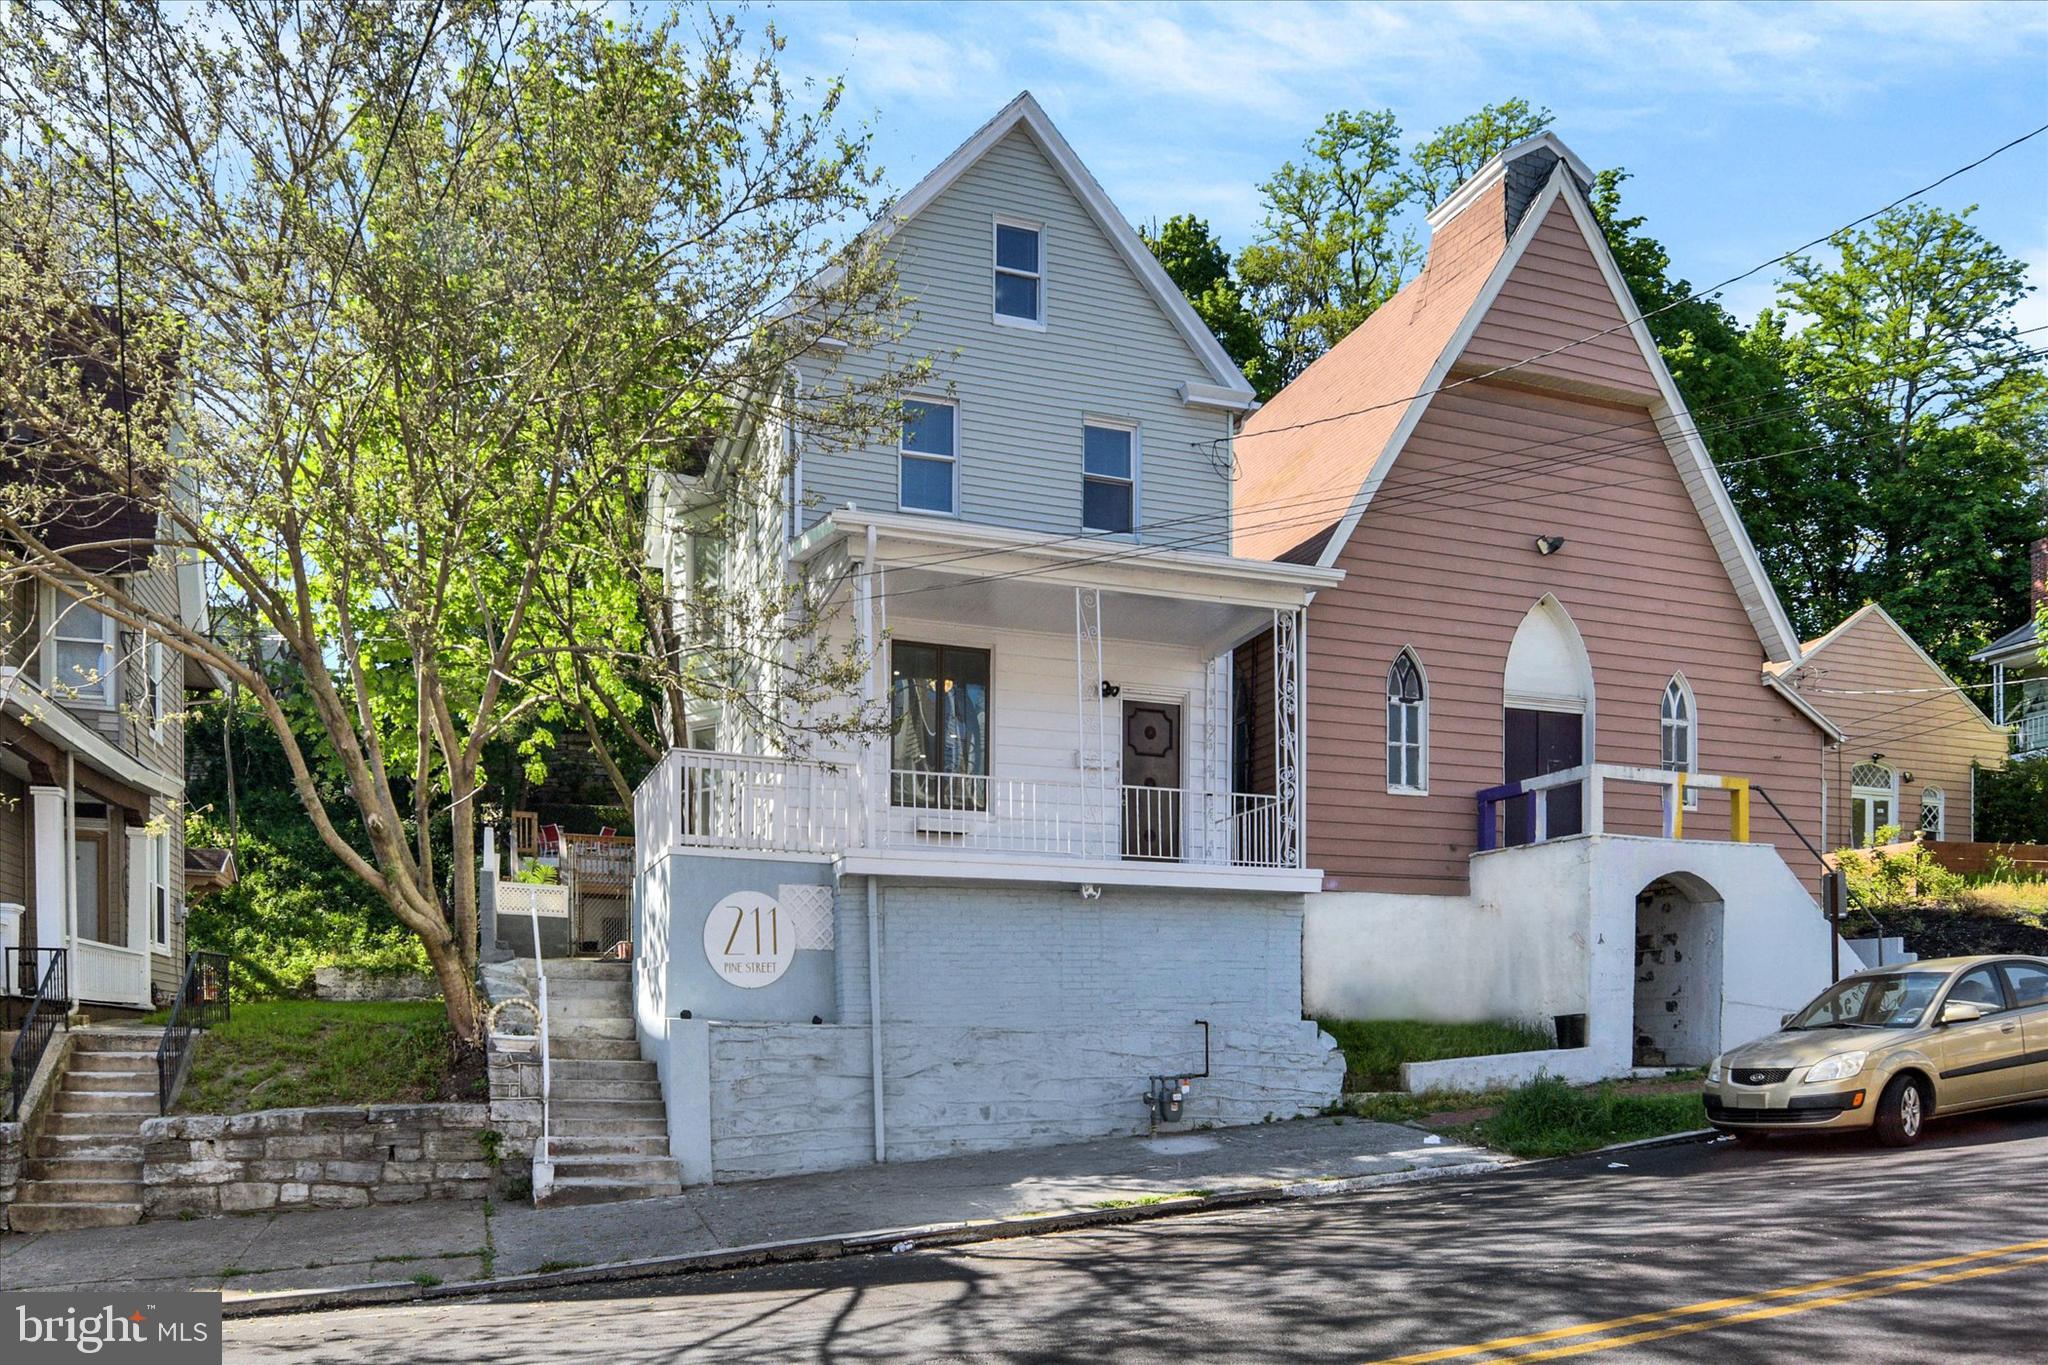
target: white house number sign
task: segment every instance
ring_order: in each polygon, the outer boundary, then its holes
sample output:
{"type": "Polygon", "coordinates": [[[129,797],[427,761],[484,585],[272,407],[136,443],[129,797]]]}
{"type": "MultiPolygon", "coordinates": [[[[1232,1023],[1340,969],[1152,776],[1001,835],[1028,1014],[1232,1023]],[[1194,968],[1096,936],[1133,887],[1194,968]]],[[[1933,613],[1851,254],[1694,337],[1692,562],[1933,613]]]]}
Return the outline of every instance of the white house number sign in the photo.
{"type": "Polygon", "coordinates": [[[743,891],[726,896],[708,914],[704,930],[704,950],[708,962],[721,979],[740,988],[758,988],[772,984],[789,968],[796,946],[795,926],[786,922],[775,898],[761,892],[743,891]]]}

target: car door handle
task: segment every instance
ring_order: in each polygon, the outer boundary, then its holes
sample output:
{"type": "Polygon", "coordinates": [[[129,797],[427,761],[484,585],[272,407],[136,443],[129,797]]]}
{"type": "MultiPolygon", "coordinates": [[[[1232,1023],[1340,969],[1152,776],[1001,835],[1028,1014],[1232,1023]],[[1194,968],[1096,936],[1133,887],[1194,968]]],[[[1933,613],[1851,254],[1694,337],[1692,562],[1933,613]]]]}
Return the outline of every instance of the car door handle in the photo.
{"type": "Polygon", "coordinates": [[[2001,1032],[2009,1034],[2015,1032],[2015,1025],[2009,1023],[2001,1025],[2001,1032]]]}

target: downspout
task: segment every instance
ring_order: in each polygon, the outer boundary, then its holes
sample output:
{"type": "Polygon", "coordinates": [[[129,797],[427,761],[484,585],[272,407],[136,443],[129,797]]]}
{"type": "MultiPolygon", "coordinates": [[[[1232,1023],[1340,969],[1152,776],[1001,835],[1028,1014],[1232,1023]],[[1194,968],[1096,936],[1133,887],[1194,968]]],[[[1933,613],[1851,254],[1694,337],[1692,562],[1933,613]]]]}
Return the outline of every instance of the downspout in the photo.
{"type": "Polygon", "coordinates": [[[868,977],[870,1022],[872,1100],[875,1161],[879,1164],[886,1160],[884,1098],[879,931],[879,895],[876,877],[870,876],[866,879],[868,977]]]}

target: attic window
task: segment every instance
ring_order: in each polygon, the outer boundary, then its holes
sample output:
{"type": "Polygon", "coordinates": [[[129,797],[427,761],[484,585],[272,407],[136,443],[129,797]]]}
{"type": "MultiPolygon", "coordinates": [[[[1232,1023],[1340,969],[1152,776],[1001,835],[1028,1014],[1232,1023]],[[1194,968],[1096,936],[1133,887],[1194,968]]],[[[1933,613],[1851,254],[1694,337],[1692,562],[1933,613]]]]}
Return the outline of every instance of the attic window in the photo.
{"type": "Polygon", "coordinates": [[[996,320],[1042,325],[1043,280],[1040,230],[1034,226],[997,220],[994,226],[994,309],[996,320]]]}

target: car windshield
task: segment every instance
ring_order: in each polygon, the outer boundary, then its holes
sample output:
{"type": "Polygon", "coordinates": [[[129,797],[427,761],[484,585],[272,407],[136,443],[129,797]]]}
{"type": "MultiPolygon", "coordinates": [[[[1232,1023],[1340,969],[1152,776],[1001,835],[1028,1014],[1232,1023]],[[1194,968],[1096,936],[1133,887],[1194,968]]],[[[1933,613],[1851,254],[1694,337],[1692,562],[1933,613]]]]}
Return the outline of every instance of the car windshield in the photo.
{"type": "Polygon", "coordinates": [[[1941,972],[1916,971],[1854,977],[1830,988],[1795,1016],[1787,1027],[1794,1030],[1840,1028],[1903,1028],[1916,1026],[1947,975],[1941,972]]]}

